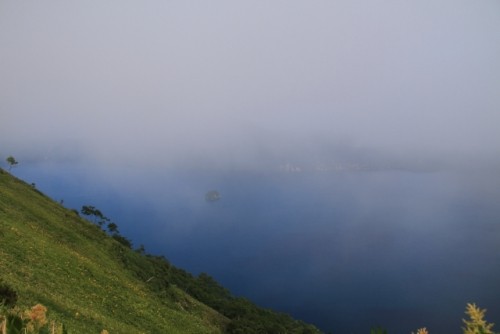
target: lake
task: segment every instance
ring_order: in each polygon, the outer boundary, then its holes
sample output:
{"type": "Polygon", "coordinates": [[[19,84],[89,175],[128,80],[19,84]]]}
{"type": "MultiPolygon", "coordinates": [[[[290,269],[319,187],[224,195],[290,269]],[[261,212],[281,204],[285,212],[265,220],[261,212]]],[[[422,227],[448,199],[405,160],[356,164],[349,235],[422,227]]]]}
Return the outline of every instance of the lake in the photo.
{"type": "Polygon", "coordinates": [[[326,332],[341,333],[368,333],[371,326],[381,325],[391,333],[409,333],[425,326],[433,333],[460,332],[466,303],[473,302],[488,310],[487,321],[500,323],[500,178],[498,173],[445,171],[419,172],[390,170],[378,171],[285,173],[280,172],[169,170],[140,171],[129,169],[92,171],[91,166],[37,164],[20,166],[12,172],[57,200],[64,199],[64,206],[78,209],[83,205],[93,205],[117,223],[122,234],[132,239],[135,245],[144,244],[147,252],[165,255],[172,263],[194,273],[207,272],[235,294],[246,297],[260,305],[289,313],[298,318],[315,324],[326,332]],[[205,201],[205,193],[215,189],[222,197],[216,201],[205,201]]]}

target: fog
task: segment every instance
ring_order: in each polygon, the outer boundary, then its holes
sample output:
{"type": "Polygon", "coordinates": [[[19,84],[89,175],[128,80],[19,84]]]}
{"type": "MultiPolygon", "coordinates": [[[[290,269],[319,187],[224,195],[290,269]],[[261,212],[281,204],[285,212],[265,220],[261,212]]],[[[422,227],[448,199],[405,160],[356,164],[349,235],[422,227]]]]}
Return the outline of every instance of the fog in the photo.
{"type": "Polygon", "coordinates": [[[311,322],[325,330],[364,332],[379,323],[393,332],[408,332],[427,325],[437,331],[459,330],[463,306],[472,301],[499,314],[498,267],[500,140],[500,2],[495,0],[379,1],[158,1],[69,0],[26,1],[0,0],[0,165],[11,154],[21,163],[11,171],[71,209],[93,204],[119,225],[121,233],[155,254],[164,254],[175,264],[196,274],[205,270],[237,294],[311,322]],[[219,190],[222,199],[211,204],[204,200],[208,190],[219,190]]]}
{"type": "Polygon", "coordinates": [[[485,318],[490,322],[499,323],[499,296],[500,212],[500,179],[498,171],[492,174],[448,171],[420,172],[400,170],[318,172],[314,173],[226,171],[159,171],[139,176],[114,166],[100,177],[71,165],[45,163],[18,166],[13,172],[57,200],[64,199],[65,207],[78,209],[84,204],[94,204],[118,225],[122,234],[132,239],[135,248],[143,244],[149,254],[163,254],[173,263],[195,274],[207,272],[235,294],[248,298],[262,306],[289,313],[298,318],[315,324],[326,332],[351,333],[366,333],[371,326],[381,325],[391,333],[409,333],[425,325],[432,332],[460,332],[465,304],[472,301],[489,310],[485,318]],[[222,197],[217,202],[206,202],[205,195],[209,189],[217,189],[222,197]]]}
{"type": "Polygon", "coordinates": [[[3,155],[14,154],[26,159],[76,159],[104,165],[117,164],[164,166],[205,165],[240,168],[264,164],[268,158],[313,155],[320,160],[342,147],[384,152],[391,155],[408,154],[451,156],[478,155],[487,156],[499,153],[500,89],[500,4],[496,1],[411,1],[400,3],[393,1],[275,1],[263,3],[252,1],[168,1],[43,1],[3,1],[0,5],[0,134],[3,155]]]}

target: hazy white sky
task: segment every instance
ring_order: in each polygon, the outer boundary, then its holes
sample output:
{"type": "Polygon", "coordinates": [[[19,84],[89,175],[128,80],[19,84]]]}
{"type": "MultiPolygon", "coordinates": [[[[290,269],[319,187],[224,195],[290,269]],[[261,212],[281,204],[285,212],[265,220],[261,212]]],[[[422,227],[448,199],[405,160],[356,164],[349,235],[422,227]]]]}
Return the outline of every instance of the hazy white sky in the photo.
{"type": "Polygon", "coordinates": [[[321,146],[342,143],[397,152],[404,150],[451,150],[465,154],[479,150],[492,154],[500,153],[500,2],[496,0],[334,1],[220,1],[56,0],[38,1],[0,0],[0,138],[2,155],[34,152],[54,155],[67,153],[117,162],[146,160],[153,163],[168,164],[199,159],[215,159],[231,164],[264,158],[279,152],[310,150],[321,146]]]}

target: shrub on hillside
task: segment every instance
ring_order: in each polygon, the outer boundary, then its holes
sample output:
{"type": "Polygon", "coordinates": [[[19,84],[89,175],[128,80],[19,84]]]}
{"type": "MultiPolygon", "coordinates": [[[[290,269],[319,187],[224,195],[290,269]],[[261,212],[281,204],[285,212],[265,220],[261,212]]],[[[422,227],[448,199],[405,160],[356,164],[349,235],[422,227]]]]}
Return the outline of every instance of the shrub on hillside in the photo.
{"type": "Polygon", "coordinates": [[[114,239],[124,246],[130,249],[132,249],[132,242],[128,239],[125,237],[118,234],[113,234],[112,237],[114,239]]]}
{"type": "Polygon", "coordinates": [[[0,305],[11,308],[12,307],[17,303],[17,297],[18,299],[17,293],[14,289],[7,284],[1,281],[0,282],[0,305]]]}

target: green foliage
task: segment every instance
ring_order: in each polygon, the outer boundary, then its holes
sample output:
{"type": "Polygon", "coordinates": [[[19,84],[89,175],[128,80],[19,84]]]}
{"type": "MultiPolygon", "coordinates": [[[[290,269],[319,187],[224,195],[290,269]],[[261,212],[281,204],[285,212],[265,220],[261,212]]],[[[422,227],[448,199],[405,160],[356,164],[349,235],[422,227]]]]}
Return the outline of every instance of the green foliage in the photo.
{"type": "Polygon", "coordinates": [[[108,231],[111,233],[118,233],[118,228],[117,224],[116,224],[112,222],[110,223],[109,223],[107,227],[108,227],[108,231]]]}
{"type": "Polygon", "coordinates": [[[374,327],[370,329],[370,334],[387,334],[387,331],[384,329],[380,327],[374,327]]]}
{"type": "Polygon", "coordinates": [[[21,317],[15,314],[7,314],[5,317],[4,321],[6,322],[5,326],[7,334],[19,334],[23,333],[24,326],[24,322],[21,317]]]}
{"type": "Polygon", "coordinates": [[[9,166],[9,172],[13,166],[14,167],[18,164],[18,160],[17,162],[16,159],[12,156],[8,156],[6,160],[9,166]]]}
{"type": "MultiPolygon", "coordinates": [[[[126,266],[148,269],[151,265],[147,257],[125,247],[118,243],[96,226],[47,197],[34,192],[31,186],[7,173],[0,173],[0,228],[3,233],[0,244],[0,265],[2,277],[5,283],[15,288],[18,296],[17,305],[23,309],[40,302],[49,309],[51,318],[68,326],[72,333],[99,333],[105,328],[111,333],[222,333],[229,320],[174,286],[162,287],[163,294],[151,291],[151,285],[164,282],[163,277],[146,282],[150,276],[142,279],[126,266]]],[[[155,269],[161,276],[164,268],[155,269]]]]}
{"type": "Polygon", "coordinates": [[[109,218],[103,215],[101,211],[93,206],[87,205],[89,206],[84,205],[83,207],[82,205],[81,213],[86,216],[90,216],[94,218],[94,223],[98,223],[101,227],[105,222],[109,222],[109,218]]]}
{"type": "Polygon", "coordinates": [[[258,333],[286,333],[315,334],[320,332],[317,328],[294,319],[287,315],[260,308],[247,299],[235,297],[205,272],[195,277],[184,270],[171,265],[165,257],[148,255],[141,252],[129,252],[121,247],[115,247],[113,251],[122,264],[138,278],[146,284],[150,290],[165,301],[174,300],[177,305],[190,312],[195,312],[191,299],[185,297],[185,295],[178,292],[183,291],[217,311],[229,319],[225,333],[243,333],[247,334],[258,333]]]}
{"type": "MultiPolygon", "coordinates": [[[[34,192],[30,186],[6,173],[0,175],[0,221],[5,234],[0,245],[0,265],[7,274],[5,278],[6,282],[18,288],[19,304],[24,307],[41,302],[48,307],[56,318],[67,325],[76,333],[99,333],[104,327],[111,333],[235,333],[320,333],[314,327],[295,320],[286,315],[262,309],[245,299],[235,297],[207,274],[193,275],[171,265],[165,257],[148,255],[142,247],[137,251],[132,250],[132,242],[116,232],[109,237],[97,226],[84,219],[47,197],[34,192]]],[[[82,215],[92,217],[96,220],[109,221],[100,210],[88,205],[81,208],[82,215]]]]}
{"type": "MultiPolygon", "coordinates": [[[[147,282],[151,289],[161,296],[169,295],[172,287],[176,287],[186,292],[198,300],[211,307],[231,320],[227,326],[226,333],[243,333],[247,334],[258,333],[285,333],[316,334],[321,332],[315,327],[294,319],[287,315],[260,308],[245,298],[238,298],[234,296],[206,273],[202,273],[196,277],[185,271],[170,265],[164,257],[157,257],[149,255],[145,257],[150,265],[142,263],[143,256],[135,260],[128,257],[126,266],[135,272],[137,276],[147,282]]],[[[181,299],[176,301],[182,303],[181,299]]]]}
{"type": "Polygon", "coordinates": [[[117,241],[122,245],[128,248],[128,249],[132,249],[133,246],[131,240],[130,240],[127,238],[118,234],[114,234],[113,233],[112,238],[117,241]]]}

